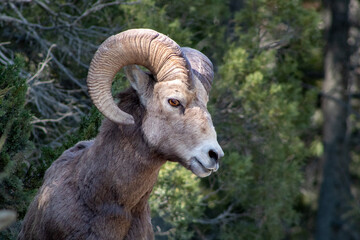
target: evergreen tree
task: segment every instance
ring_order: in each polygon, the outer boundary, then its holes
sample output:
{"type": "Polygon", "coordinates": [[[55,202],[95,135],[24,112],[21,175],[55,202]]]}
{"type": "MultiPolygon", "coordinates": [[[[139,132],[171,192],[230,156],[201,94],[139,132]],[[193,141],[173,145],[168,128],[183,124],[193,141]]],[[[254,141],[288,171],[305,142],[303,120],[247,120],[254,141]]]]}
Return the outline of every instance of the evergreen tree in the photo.
{"type": "MultiPolygon", "coordinates": [[[[57,44],[46,80],[55,79],[53,86],[61,85],[63,89],[84,89],[87,66],[97,46],[108,36],[130,28],[151,28],[168,35],[182,46],[194,47],[205,53],[214,63],[216,74],[208,108],[212,114],[220,142],[226,153],[218,173],[206,179],[198,179],[182,167],[172,163],[164,165],[150,201],[156,238],[163,239],[282,239],[299,221],[300,217],[294,206],[301,201],[299,190],[302,179],[301,168],[305,159],[312,152],[304,138],[307,134],[315,104],[315,92],[302,88],[309,80],[307,73],[318,65],[319,53],[318,13],[303,8],[301,1],[274,0],[224,1],[220,0],[180,1],[148,0],[103,6],[110,1],[39,1],[27,4],[6,2],[0,5],[0,9],[13,18],[0,19],[4,26],[0,37],[22,44],[11,45],[11,48],[29,55],[28,65],[37,65],[39,51],[44,54],[53,42],[57,44]],[[12,11],[17,8],[30,24],[21,24],[17,21],[9,21],[19,15],[12,11]]],[[[61,139],[61,147],[42,147],[41,159],[31,162],[29,169],[12,163],[22,148],[14,149],[15,158],[4,158],[3,169],[27,169],[26,173],[16,170],[19,185],[16,199],[24,199],[24,205],[15,202],[7,205],[18,210],[21,217],[28,202],[28,193],[33,193],[41,185],[44,172],[62,152],[79,141],[95,137],[102,117],[94,107],[83,120],[78,130],[74,128],[76,117],[65,123],[47,124],[46,128],[51,131],[57,129],[62,134],[72,128],[68,137],[59,138],[57,134],[43,134],[44,139],[35,143],[41,146],[56,139],[61,139]]],[[[88,96],[69,91],[60,96],[53,91],[48,96],[55,96],[55,100],[63,105],[69,104],[64,99],[71,95],[76,103],[87,103],[88,96]]],[[[19,123],[15,121],[0,121],[0,128],[5,144],[10,141],[11,131],[19,123]]],[[[116,93],[127,86],[121,73],[113,89],[116,93]]],[[[23,134],[11,142],[24,146],[22,138],[29,132],[24,126],[23,134]]],[[[41,96],[48,88],[33,88],[32,94],[41,96]]],[[[0,95],[8,94],[13,88],[1,85],[0,95]]],[[[87,112],[86,107],[75,105],[79,112],[87,112]]],[[[36,110],[37,118],[43,118],[41,111],[36,110]]],[[[2,152],[10,148],[4,145],[2,152]]],[[[25,117],[20,124],[26,124],[25,117]]]]}
{"type": "Polygon", "coordinates": [[[217,110],[214,118],[222,145],[227,150],[218,176],[216,189],[220,189],[208,204],[209,208],[205,212],[209,217],[203,224],[215,225],[221,231],[214,231],[209,227],[205,233],[216,239],[257,239],[282,239],[299,220],[299,214],[295,208],[295,203],[300,199],[299,190],[302,179],[301,167],[305,159],[310,153],[302,137],[309,127],[317,95],[312,91],[304,91],[301,84],[305,81],[302,62],[314,55],[314,49],[318,48],[320,36],[317,32],[317,14],[302,7],[300,1],[286,1],[282,0],[272,1],[263,1],[247,1],[241,10],[235,14],[234,33],[230,36],[229,49],[219,70],[218,80],[212,94],[214,106],[217,110]]]}
{"type": "MultiPolygon", "coordinates": [[[[5,66],[0,65],[0,131],[1,135],[0,142],[0,209],[8,209],[15,210],[22,219],[33,195],[24,188],[23,180],[28,166],[27,158],[31,150],[31,146],[29,139],[31,128],[30,119],[31,121],[31,114],[25,107],[25,100],[27,88],[26,79],[19,76],[20,69],[23,67],[21,60],[16,60],[14,64],[5,66]]],[[[9,233],[6,232],[1,234],[5,236],[9,233]]]]}

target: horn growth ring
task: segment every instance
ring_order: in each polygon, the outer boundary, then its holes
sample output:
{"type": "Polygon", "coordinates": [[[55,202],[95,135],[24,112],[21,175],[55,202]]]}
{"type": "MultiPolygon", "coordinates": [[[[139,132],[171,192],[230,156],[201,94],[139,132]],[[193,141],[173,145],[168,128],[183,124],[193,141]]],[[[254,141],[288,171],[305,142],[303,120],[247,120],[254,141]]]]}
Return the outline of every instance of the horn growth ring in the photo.
{"type": "Polygon", "coordinates": [[[141,65],[149,69],[154,75],[157,81],[164,81],[179,80],[187,85],[191,85],[190,66],[179,45],[167,36],[150,29],[131,29],[110,37],[102,43],[96,52],[90,64],[87,81],[90,96],[94,104],[104,116],[119,124],[134,124],[134,120],[132,116],[118,108],[111,94],[111,88],[113,80],[117,72],[126,65],[141,65]]]}

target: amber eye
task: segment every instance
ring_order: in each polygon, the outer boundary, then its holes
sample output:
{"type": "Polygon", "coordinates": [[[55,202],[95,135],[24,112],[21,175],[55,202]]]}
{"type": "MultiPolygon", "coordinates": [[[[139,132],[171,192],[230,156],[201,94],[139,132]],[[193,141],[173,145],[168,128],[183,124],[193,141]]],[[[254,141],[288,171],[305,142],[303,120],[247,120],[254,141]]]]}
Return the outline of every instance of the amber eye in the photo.
{"type": "Polygon", "coordinates": [[[179,100],[173,99],[169,99],[168,102],[171,106],[176,107],[180,106],[180,104],[179,100]]]}

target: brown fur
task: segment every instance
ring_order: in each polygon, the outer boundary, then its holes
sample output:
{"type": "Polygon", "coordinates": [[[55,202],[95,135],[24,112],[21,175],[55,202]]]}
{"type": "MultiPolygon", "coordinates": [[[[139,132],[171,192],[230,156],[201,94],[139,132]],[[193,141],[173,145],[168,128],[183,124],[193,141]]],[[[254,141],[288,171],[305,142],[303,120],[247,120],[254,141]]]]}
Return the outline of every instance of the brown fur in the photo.
{"type": "Polygon", "coordinates": [[[63,239],[153,239],[153,234],[148,203],[147,201],[157,178],[160,167],[165,162],[165,158],[149,146],[143,136],[141,125],[145,112],[134,90],[130,89],[121,95],[120,108],[133,115],[137,124],[128,126],[120,126],[106,119],[104,120],[99,133],[95,140],[80,142],[63,153],[46,172],[43,185],[40,189],[38,194],[32,203],[24,220],[23,227],[18,239],[22,240],[63,239]]]}
{"type": "Polygon", "coordinates": [[[208,93],[199,79],[194,78],[190,87],[178,80],[163,82],[154,81],[154,77],[145,73],[137,67],[131,66],[124,69],[132,87],[119,95],[120,101],[119,108],[132,115],[135,121],[132,125],[117,124],[107,119],[104,120],[98,135],[94,140],[80,142],[63,153],[46,172],[43,185],[32,203],[24,220],[22,231],[19,236],[19,240],[72,239],[108,239],[154,239],[148,203],[148,199],[157,178],[160,167],[168,160],[178,162],[200,177],[206,177],[219,168],[218,160],[223,156],[223,152],[216,139],[216,133],[206,106],[208,99],[208,93]],[[174,107],[169,104],[169,99],[174,98],[180,101],[181,105],[174,107]]]}

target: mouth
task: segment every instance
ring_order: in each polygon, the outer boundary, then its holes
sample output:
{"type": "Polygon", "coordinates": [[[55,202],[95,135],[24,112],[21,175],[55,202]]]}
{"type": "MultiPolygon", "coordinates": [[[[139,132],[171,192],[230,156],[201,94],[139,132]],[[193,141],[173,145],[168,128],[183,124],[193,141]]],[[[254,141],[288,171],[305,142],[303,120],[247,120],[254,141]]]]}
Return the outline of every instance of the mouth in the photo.
{"type": "Polygon", "coordinates": [[[190,169],[193,173],[199,177],[206,177],[217,171],[219,167],[219,163],[214,163],[216,164],[212,167],[205,167],[201,161],[198,158],[194,157],[190,159],[190,169]]]}

